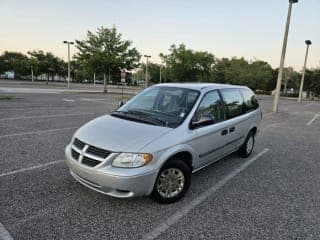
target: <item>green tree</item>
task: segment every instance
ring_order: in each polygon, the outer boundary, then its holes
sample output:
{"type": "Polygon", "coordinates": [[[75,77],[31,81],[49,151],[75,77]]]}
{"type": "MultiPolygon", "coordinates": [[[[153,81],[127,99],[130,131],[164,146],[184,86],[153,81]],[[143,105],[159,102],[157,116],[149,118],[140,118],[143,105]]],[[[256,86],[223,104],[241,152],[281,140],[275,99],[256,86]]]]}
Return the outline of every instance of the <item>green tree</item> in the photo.
{"type": "Polygon", "coordinates": [[[274,72],[271,66],[266,62],[259,60],[254,61],[250,63],[243,58],[233,58],[231,59],[223,58],[219,60],[218,59],[215,65],[213,70],[214,76],[213,78],[215,82],[220,83],[225,83],[250,86],[250,88],[255,89],[265,90],[270,81],[273,79],[273,74],[274,72]]]}
{"type": "Polygon", "coordinates": [[[244,84],[255,90],[259,89],[261,90],[265,90],[267,84],[273,76],[273,70],[271,66],[266,62],[260,60],[256,60],[249,65],[249,75],[248,84],[244,84]]]}
{"type": "Polygon", "coordinates": [[[47,76],[46,81],[47,79],[46,83],[47,85],[49,80],[51,76],[52,81],[53,80],[55,75],[58,75],[65,78],[67,74],[67,64],[61,59],[55,56],[50,52],[46,52],[46,53],[41,50],[37,51],[34,50],[27,53],[31,56],[31,60],[34,71],[35,76],[38,76],[43,74],[47,76]]]}
{"type": "MultiPolygon", "coordinates": [[[[153,84],[159,83],[160,75],[160,68],[161,66],[162,65],[150,62],[148,64],[148,79],[150,83],[155,83],[153,84]]],[[[146,64],[144,62],[140,67],[138,71],[136,72],[135,76],[139,79],[145,79],[146,68],[146,64]]],[[[164,71],[164,69],[162,66],[162,71],[164,71]]]]}
{"type": "MultiPolygon", "coordinates": [[[[305,76],[304,87],[304,91],[307,91],[309,96],[310,96],[312,92],[316,97],[320,97],[320,69],[306,69],[305,76]]],[[[299,85],[300,83],[300,82],[301,78],[299,81],[299,85]]]]}
{"type": "Polygon", "coordinates": [[[166,55],[162,53],[160,54],[161,60],[165,63],[166,67],[163,72],[164,72],[164,76],[168,81],[183,82],[211,82],[213,75],[213,67],[216,61],[214,55],[210,53],[203,51],[196,51],[186,48],[185,44],[180,44],[177,48],[176,45],[172,45],[169,50],[170,53],[166,55]]]}
{"type": "Polygon", "coordinates": [[[29,59],[26,55],[22,54],[23,53],[5,51],[3,55],[1,56],[0,61],[0,73],[2,73],[6,71],[14,71],[15,75],[15,78],[21,78],[22,76],[29,75],[30,73],[30,67],[31,67],[29,59]]]}
{"type": "Polygon", "coordinates": [[[104,91],[107,92],[106,85],[106,75],[108,75],[108,81],[111,82],[111,75],[113,71],[119,73],[121,69],[129,71],[137,67],[141,56],[135,48],[131,48],[132,42],[127,40],[123,40],[121,34],[117,32],[116,27],[110,28],[99,27],[96,33],[92,33],[92,32],[88,30],[86,39],[82,40],[76,40],[76,47],[79,52],[75,55],[75,59],[78,61],[81,66],[85,68],[87,72],[95,73],[99,73],[103,74],[104,78],[104,91]]]}

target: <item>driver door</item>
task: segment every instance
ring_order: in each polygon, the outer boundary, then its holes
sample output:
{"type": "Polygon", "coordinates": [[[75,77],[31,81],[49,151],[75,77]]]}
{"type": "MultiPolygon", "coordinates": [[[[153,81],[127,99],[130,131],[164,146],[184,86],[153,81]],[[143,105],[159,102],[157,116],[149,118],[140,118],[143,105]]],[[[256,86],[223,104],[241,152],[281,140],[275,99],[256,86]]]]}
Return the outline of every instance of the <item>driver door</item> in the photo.
{"type": "Polygon", "coordinates": [[[198,155],[198,160],[195,164],[195,169],[202,167],[209,163],[218,159],[226,153],[224,147],[228,140],[228,128],[225,122],[226,116],[223,105],[223,102],[219,93],[216,89],[215,91],[211,91],[206,94],[205,95],[202,100],[196,111],[191,123],[197,123],[197,127],[190,131],[196,131],[196,136],[191,143],[192,147],[197,151],[198,155]],[[212,118],[213,121],[210,125],[206,124],[203,126],[200,125],[201,118],[205,119],[212,118]]]}

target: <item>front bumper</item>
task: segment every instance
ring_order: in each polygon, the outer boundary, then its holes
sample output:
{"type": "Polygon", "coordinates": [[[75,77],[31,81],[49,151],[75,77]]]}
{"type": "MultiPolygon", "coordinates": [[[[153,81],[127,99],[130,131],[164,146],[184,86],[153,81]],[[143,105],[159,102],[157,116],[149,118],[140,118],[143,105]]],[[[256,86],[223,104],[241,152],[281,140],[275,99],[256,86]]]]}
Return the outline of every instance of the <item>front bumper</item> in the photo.
{"type": "Polygon", "coordinates": [[[68,145],[65,151],[66,158],[66,162],[70,169],[71,174],[77,181],[91,189],[101,193],[109,195],[114,197],[125,198],[137,196],[149,195],[152,192],[153,186],[157,176],[157,172],[150,172],[138,175],[130,175],[129,169],[123,169],[123,171],[128,171],[128,174],[118,175],[112,174],[112,168],[104,169],[106,168],[96,168],[88,167],[74,160],[71,155],[70,147],[68,145]]]}

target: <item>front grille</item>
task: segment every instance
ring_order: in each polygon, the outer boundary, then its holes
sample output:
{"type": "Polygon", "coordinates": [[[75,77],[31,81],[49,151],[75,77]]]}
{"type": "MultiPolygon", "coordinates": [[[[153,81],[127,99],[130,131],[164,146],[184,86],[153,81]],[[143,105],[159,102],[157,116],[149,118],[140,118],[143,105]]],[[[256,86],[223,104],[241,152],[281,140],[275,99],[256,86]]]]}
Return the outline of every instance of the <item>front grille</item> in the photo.
{"type": "Polygon", "coordinates": [[[73,142],[73,144],[81,150],[81,148],[82,150],[85,145],[85,143],[76,138],[75,138],[73,142]]]}
{"type": "Polygon", "coordinates": [[[88,144],[76,138],[75,138],[72,145],[71,152],[72,158],[80,163],[85,165],[88,166],[93,167],[101,163],[103,159],[105,159],[112,153],[108,151],[103,149],[88,145],[88,144]]]}
{"type": "Polygon", "coordinates": [[[104,158],[108,157],[110,153],[109,151],[99,148],[92,146],[90,146],[87,150],[86,152],[99,157],[104,158]]]}
{"type": "Polygon", "coordinates": [[[73,149],[72,149],[71,153],[73,158],[78,161],[79,157],[80,154],[76,151],[73,149]]]}
{"type": "Polygon", "coordinates": [[[100,163],[102,162],[88,157],[84,156],[82,160],[82,164],[92,167],[93,167],[99,164],[100,163]]]}

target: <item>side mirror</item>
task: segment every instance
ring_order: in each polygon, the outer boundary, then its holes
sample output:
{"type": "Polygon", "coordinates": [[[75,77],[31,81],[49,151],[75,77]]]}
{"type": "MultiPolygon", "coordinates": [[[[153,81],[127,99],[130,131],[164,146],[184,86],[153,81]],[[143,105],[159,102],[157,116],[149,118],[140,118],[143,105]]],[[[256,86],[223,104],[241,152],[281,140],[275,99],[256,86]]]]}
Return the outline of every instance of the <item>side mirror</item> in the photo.
{"type": "Polygon", "coordinates": [[[118,107],[120,107],[124,105],[124,101],[119,101],[118,103],[118,107]]]}
{"type": "Polygon", "coordinates": [[[192,121],[190,125],[190,129],[194,129],[200,127],[210,125],[214,123],[215,121],[214,122],[214,118],[213,116],[205,115],[203,116],[197,121],[192,121]]]}

